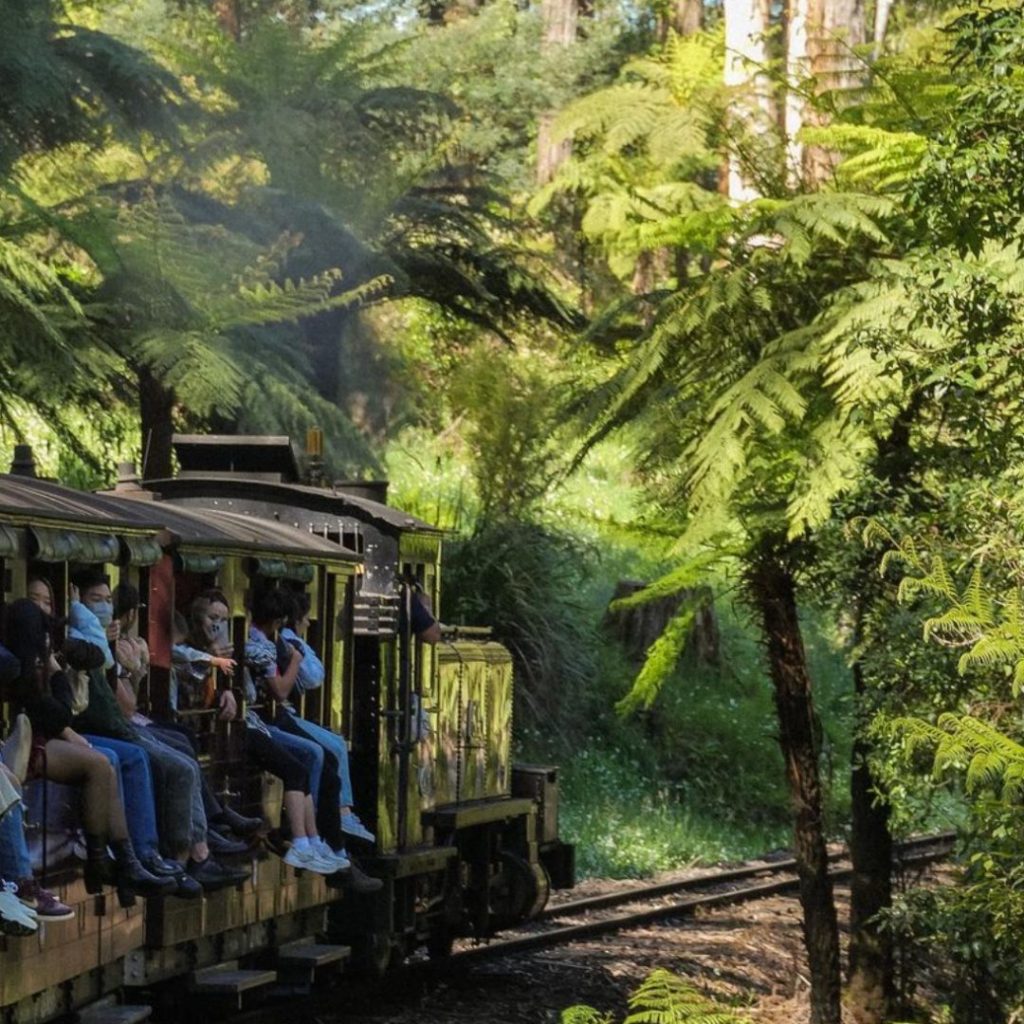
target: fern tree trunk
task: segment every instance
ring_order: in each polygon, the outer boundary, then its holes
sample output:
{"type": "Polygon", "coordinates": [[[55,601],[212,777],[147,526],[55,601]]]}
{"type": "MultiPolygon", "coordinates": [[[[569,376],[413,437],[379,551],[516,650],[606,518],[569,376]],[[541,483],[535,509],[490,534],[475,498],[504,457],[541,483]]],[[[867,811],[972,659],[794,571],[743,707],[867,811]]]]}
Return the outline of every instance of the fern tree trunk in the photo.
{"type": "Polygon", "coordinates": [[[758,616],[774,690],[780,740],[794,812],[794,847],[799,879],[805,943],[811,978],[811,1024],[841,1024],[841,990],[838,928],[823,827],[823,801],[819,767],[818,724],[797,610],[795,580],[787,562],[788,546],[778,538],[769,538],[757,551],[747,573],[747,591],[758,616]]]}
{"type": "MultiPolygon", "coordinates": [[[[850,847],[852,866],[847,1006],[853,1024],[882,1024],[891,1018],[895,998],[893,944],[889,933],[878,926],[878,914],[891,905],[893,843],[890,829],[888,801],[878,799],[878,789],[870,764],[871,746],[865,736],[866,721],[859,721],[853,743],[851,773],[851,826],[850,847]]],[[[862,663],[858,660],[853,666],[855,696],[860,719],[869,704],[868,689],[862,663]]]]}
{"type": "MultiPolygon", "coordinates": [[[[892,1018],[895,1003],[894,952],[892,937],[878,926],[878,914],[892,905],[892,840],[888,804],[870,766],[871,747],[865,728],[892,679],[869,678],[862,654],[869,645],[889,642],[887,637],[865,635],[864,621],[870,608],[891,599],[879,577],[875,557],[866,551],[858,561],[847,591],[858,596],[853,645],[862,653],[853,664],[856,720],[851,769],[851,826],[850,849],[853,870],[850,905],[850,937],[848,951],[848,1009],[854,1024],[880,1024],[892,1018]]],[[[922,397],[915,393],[879,448],[873,472],[889,502],[906,493],[917,457],[911,446],[911,428],[919,413],[922,397]]],[[[880,509],[874,504],[856,510],[863,516],[877,515],[880,509]]]]}
{"type": "Polygon", "coordinates": [[[153,479],[172,477],[172,438],[174,430],[173,415],[175,400],[174,392],[168,388],[144,365],[136,368],[139,397],[139,404],[143,460],[142,471],[144,478],[153,479]]]}

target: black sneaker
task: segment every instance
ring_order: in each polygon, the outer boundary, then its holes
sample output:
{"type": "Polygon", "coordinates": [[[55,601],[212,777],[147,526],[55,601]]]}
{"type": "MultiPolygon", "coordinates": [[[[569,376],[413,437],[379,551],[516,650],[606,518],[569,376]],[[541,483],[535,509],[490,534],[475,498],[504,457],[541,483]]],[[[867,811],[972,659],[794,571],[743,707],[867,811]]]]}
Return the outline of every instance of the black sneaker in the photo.
{"type": "Polygon", "coordinates": [[[350,858],[350,870],[344,873],[342,877],[350,890],[357,894],[370,894],[378,892],[383,888],[383,880],[369,875],[362,871],[355,860],[350,858]]]}
{"type": "Polygon", "coordinates": [[[236,868],[230,868],[220,864],[211,856],[198,863],[190,859],[187,869],[189,875],[201,886],[204,891],[211,891],[236,885],[250,878],[251,874],[248,869],[236,868]]]}
{"type": "Polygon", "coordinates": [[[250,846],[248,842],[232,840],[228,839],[212,828],[208,828],[207,835],[207,842],[212,854],[219,856],[235,856],[249,852],[250,846]]]}
{"type": "Polygon", "coordinates": [[[247,817],[242,815],[228,807],[224,807],[222,813],[215,818],[212,823],[217,826],[223,826],[241,837],[252,837],[264,827],[263,818],[247,817]]]}

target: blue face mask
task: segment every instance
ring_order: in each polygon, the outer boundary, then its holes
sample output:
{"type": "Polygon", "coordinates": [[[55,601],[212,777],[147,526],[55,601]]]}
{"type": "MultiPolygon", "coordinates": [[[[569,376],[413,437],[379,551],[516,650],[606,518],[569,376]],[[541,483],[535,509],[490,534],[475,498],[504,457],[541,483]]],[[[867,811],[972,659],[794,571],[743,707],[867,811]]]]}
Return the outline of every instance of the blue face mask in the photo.
{"type": "Polygon", "coordinates": [[[89,608],[99,621],[101,625],[105,628],[110,624],[113,618],[113,605],[109,602],[95,602],[88,605],[89,608]]]}

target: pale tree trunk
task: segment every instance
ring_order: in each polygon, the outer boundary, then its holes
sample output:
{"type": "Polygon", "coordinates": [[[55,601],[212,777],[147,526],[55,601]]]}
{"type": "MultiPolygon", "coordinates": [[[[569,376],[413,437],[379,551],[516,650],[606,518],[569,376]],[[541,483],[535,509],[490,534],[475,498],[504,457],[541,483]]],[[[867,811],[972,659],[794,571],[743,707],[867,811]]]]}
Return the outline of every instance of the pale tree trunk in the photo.
{"type": "Polygon", "coordinates": [[[798,187],[803,183],[816,184],[828,177],[835,166],[835,155],[821,147],[805,146],[798,137],[801,127],[820,121],[809,108],[806,97],[812,91],[840,93],[858,88],[865,78],[865,67],[854,49],[863,45],[866,39],[865,0],[790,0],[788,8],[786,66],[789,86],[786,96],[784,123],[787,147],[787,170],[790,187],[798,187]]]}
{"type": "Polygon", "coordinates": [[[875,10],[873,40],[874,45],[872,56],[876,60],[880,57],[883,50],[893,0],[877,0],[875,10]]]}
{"type": "Polygon", "coordinates": [[[729,198],[735,201],[750,201],[759,195],[736,150],[744,148],[743,138],[769,129],[774,119],[771,85],[766,70],[769,59],[768,37],[770,0],[724,0],[725,54],[724,84],[734,93],[731,105],[732,134],[738,145],[730,146],[726,187],[729,198]]]}
{"type": "MultiPolygon", "coordinates": [[[[543,35],[542,52],[548,54],[560,48],[571,46],[576,41],[579,15],[578,0],[542,0],[543,35]]],[[[572,139],[556,139],[553,131],[554,113],[544,113],[540,119],[537,141],[537,181],[540,186],[551,181],[560,167],[571,154],[572,139]]]]}

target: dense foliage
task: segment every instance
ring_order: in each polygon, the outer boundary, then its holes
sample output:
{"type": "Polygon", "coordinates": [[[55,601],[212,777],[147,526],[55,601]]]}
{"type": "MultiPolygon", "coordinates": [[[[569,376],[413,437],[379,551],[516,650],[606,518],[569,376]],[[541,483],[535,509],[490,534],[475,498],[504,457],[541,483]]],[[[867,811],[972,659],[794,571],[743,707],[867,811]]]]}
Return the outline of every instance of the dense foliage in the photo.
{"type": "MultiPolygon", "coordinates": [[[[46,472],[87,487],[108,483],[116,458],[135,457],[152,476],[171,472],[173,430],[326,431],[330,474],[394,473],[398,503],[455,531],[444,573],[446,618],[493,627],[518,660],[520,744],[531,757],[567,758],[567,815],[592,869],[637,874],[693,857],[731,856],[779,841],[792,799],[806,882],[827,839],[848,832],[862,852],[953,807],[963,831],[962,886],[890,896],[887,861],[872,895],[854,890],[851,964],[874,963],[851,990],[860,1020],[879,1022],[902,1010],[982,1022],[1010,1019],[1024,1003],[1018,853],[1024,762],[1018,705],[1024,685],[1024,606],[1019,539],[1024,375],[1024,13],[1013,3],[896,2],[872,44],[854,26],[802,51],[799,0],[768,6],[745,63],[737,59],[734,3],[570,3],[560,37],[551,4],[253,0],[4,0],[0,63],[0,453],[31,439],[46,472]],[[641,578],[612,614],[669,608],[661,635],[635,664],[602,620],[617,580],[641,578]],[[697,657],[694,624],[713,612],[722,634],[718,661],[697,657]]],[[[807,885],[802,897],[822,954],[815,964],[815,1021],[839,1019],[838,936],[828,887],[807,885]]]]}

